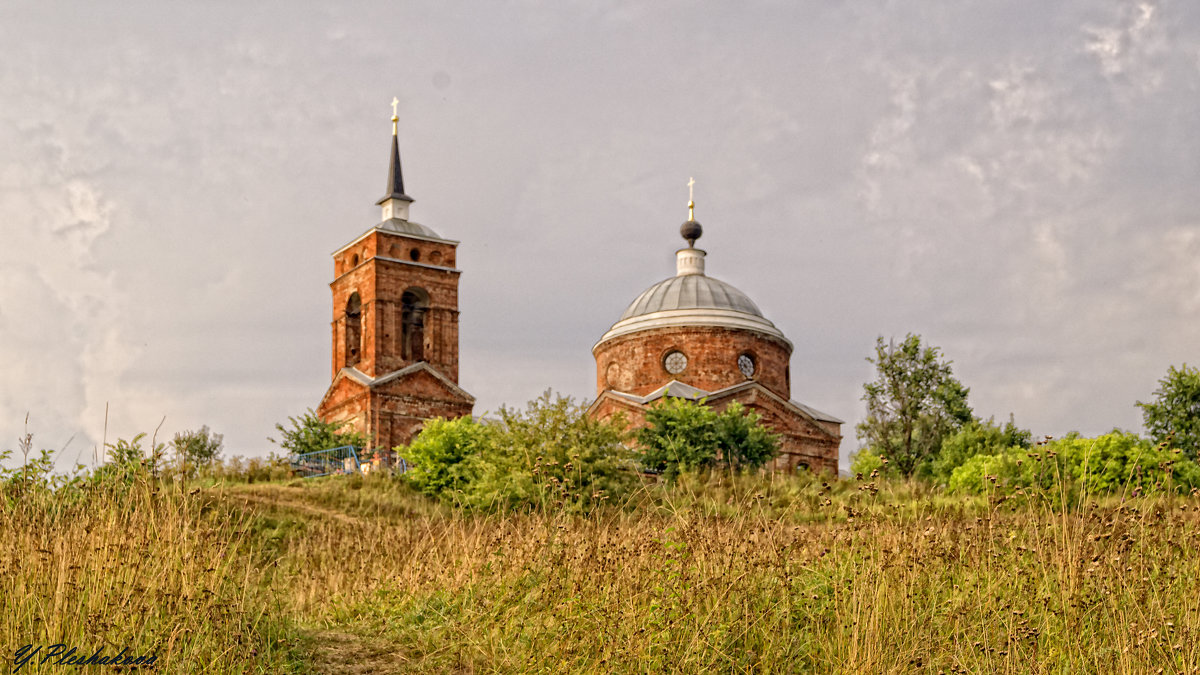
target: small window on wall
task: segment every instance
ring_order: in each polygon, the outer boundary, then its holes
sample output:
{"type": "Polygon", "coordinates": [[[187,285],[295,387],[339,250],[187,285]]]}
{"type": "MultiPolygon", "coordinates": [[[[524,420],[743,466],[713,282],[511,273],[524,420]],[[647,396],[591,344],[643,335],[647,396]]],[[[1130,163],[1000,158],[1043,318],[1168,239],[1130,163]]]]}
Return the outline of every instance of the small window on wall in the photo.
{"type": "Polygon", "coordinates": [[[663,360],[663,366],[666,371],[672,375],[681,373],[686,369],[688,361],[687,356],[679,350],[673,350],[666,354],[663,360]]]}
{"type": "Polygon", "coordinates": [[[357,266],[359,263],[359,256],[357,253],[352,255],[351,260],[351,266],[357,266]]]}
{"type": "Polygon", "coordinates": [[[752,354],[744,353],[737,357],[737,367],[746,378],[752,378],[756,371],[756,361],[752,354]]]}
{"type": "Polygon", "coordinates": [[[420,261],[420,250],[414,248],[410,250],[410,259],[415,262],[420,261]]]}

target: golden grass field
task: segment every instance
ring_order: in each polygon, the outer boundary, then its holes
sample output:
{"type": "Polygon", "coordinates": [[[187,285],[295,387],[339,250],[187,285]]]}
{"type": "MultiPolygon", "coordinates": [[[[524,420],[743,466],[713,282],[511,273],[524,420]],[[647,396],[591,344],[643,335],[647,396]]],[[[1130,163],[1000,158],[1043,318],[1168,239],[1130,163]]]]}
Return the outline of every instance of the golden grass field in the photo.
{"type": "MultiPolygon", "coordinates": [[[[12,495],[0,504],[0,633],[9,670],[19,645],[55,643],[156,655],[158,673],[794,672],[833,673],[1200,673],[1200,499],[1158,496],[1089,498],[1066,509],[1054,496],[951,497],[917,483],[823,482],[819,477],[685,477],[676,487],[646,486],[625,509],[614,506],[585,516],[558,513],[470,514],[428,501],[389,477],[338,477],[281,483],[190,485],[138,481],[123,494],[112,490],[12,495]]],[[[29,663],[20,672],[113,672],[29,663]]]]}

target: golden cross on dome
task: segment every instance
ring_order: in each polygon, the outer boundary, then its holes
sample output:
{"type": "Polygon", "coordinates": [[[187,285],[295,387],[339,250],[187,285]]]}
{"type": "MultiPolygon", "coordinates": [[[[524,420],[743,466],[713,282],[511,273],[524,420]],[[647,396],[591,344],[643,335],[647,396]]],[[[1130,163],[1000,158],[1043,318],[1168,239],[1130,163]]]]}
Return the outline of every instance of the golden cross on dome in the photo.
{"type": "Polygon", "coordinates": [[[395,96],[392,102],[393,112],[392,120],[393,124],[393,135],[396,136],[398,131],[397,127],[398,119],[398,112],[397,112],[399,101],[395,96]]]}
{"type": "Polygon", "coordinates": [[[689,187],[689,201],[688,205],[689,211],[688,221],[694,221],[694,200],[693,187],[695,183],[694,177],[690,177],[688,185],[689,187]]]}

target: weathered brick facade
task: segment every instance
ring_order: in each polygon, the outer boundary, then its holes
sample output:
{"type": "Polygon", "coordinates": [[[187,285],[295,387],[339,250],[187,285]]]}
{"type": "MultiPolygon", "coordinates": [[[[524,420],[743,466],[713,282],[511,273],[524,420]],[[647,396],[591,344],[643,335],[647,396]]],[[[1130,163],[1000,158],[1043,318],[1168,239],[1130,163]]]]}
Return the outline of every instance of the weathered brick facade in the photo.
{"type": "Polygon", "coordinates": [[[617,337],[597,345],[594,350],[597,367],[597,396],[609,389],[645,396],[674,379],[707,391],[715,391],[749,380],[738,368],[737,360],[740,355],[750,355],[758,365],[753,378],[786,400],[790,398],[789,365],[791,346],[779,338],[750,331],[713,326],[673,326],[646,330],[617,337]],[[688,358],[686,369],[674,377],[664,369],[664,358],[669,352],[677,350],[685,354],[688,358]]]}
{"type": "MultiPolygon", "coordinates": [[[[633,427],[645,426],[645,411],[666,396],[681,396],[701,401],[721,411],[735,400],[761,415],[763,423],[781,436],[781,453],[772,468],[789,472],[802,468],[837,475],[842,421],[791,400],[790,371],[791,344],[745,295],[726,283],[704,276],[705,252],[691,247],[677,251],[677,276],[655,284],[641,294],[593,349],[597,376],[597,396],[588,413],[602,419],[621,412],[633,427]]],[[[690,220],[680,229],[691,245],[700,235],[700,225],[690,220]]]]}
{"type": "Polygon", "coordinates": [[[316,412],[326,421],[347,421],[352,428],[369,434],[375,447],[390,448],[409,443],[427,419],[437,417],[454,418],[471,414],[474,399],[458,386],[458,281],[461,272],[454,267],[456,242],[415,236],[375,228],[334,254],[335,279],[331,284],[333,300],[332,341],[332,383],[316,412]],[[414,321],[411,315],[420,313],[420,321],[414,321]]]}

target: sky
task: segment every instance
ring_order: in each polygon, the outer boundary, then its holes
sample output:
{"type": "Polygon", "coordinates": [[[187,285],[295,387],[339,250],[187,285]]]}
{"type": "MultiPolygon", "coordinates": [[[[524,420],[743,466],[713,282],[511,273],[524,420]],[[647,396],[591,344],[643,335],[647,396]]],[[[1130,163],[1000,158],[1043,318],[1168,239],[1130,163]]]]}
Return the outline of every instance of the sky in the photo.
{"type": "Polygon", "coordinates": [[[734,2],[121,2],[18,2],[0,4],[0,449],[14,449],[27,424],[36,446],[57,450],[60,464],[91,463],[104,440],[208,427],[224,435],[226,455],[265,456],[276,424],[317,405],[330,381],[331,253],[376,223],[386,179],[392,97],[399,98],[400,142],[412,219],[460,242],[461,385],[477,397],[476,414],[523,404],[548,389],[583,400],[595,395],[594,343],[643,289],[672,274],[691,176],[709,273],[744,290],[795,345],[791,365],[793,398],[844,419],[842,463],[855,451],[875,341],[916,333],[943,351],[980,417],[1015,421],[1040,436],[1142,429],[1137,401],[1150,399],[1169,366],[1200,361],[1200,4],[1186,0],[734,2]]]}

